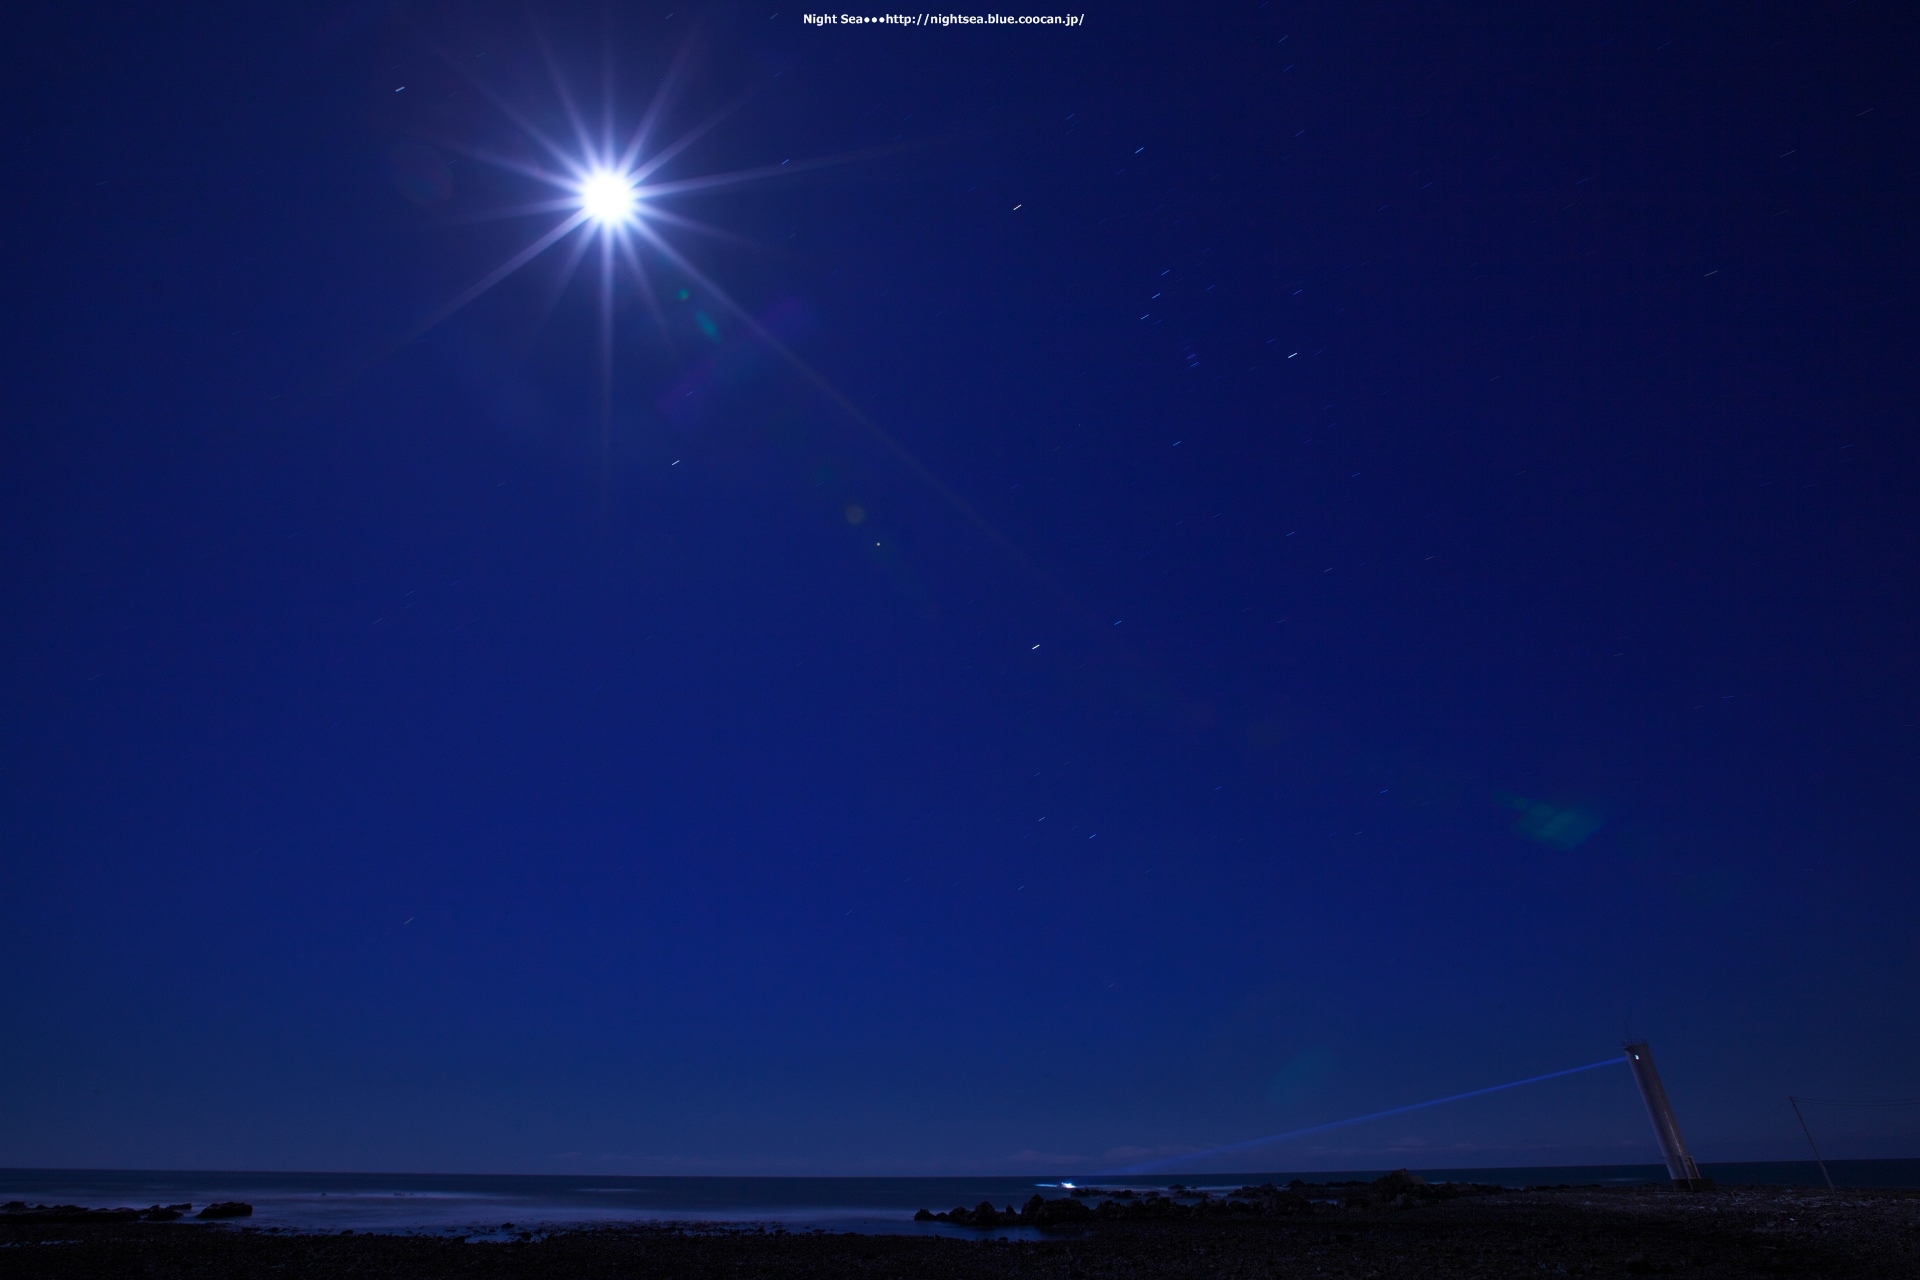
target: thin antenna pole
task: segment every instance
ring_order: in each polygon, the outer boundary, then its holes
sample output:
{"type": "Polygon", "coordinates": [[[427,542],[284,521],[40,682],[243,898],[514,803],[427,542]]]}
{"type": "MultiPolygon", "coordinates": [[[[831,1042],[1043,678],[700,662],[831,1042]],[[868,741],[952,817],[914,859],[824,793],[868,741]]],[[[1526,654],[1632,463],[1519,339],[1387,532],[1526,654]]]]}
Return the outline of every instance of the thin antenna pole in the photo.
{"type": "Polygon", "coordinates": [[[1793,1095],[1788,1095],[1789,1102],[1803,1130],[1818,1166],[1831,1193],[1837,1190],[1814,1141],[1813,1137],[1793,1095]]]}

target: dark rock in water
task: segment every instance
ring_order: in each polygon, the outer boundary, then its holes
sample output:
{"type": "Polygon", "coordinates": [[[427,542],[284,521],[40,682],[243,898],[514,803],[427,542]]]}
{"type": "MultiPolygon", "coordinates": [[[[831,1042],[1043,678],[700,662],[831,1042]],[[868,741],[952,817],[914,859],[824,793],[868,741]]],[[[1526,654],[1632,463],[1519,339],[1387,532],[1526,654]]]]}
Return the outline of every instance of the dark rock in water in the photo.
{"type": "Polygon", "coordinates": [[[1044,1201],[1036,1205],[1029,1201],[1028,1224],[1044,1230],[1074,1225],[1091,1220],[1095,1216],[1094,1211],[1081,1201],[1068,1196],[1044,1201]]]}
{"type": "Polygon", "coordinates": [[[154,1205],[141,1215],[143,1220],[153,1222],[178,1220],[182,1215],[180,1210],[170,1207],[154,1205]]]}
{"type": "Polygon", "coordinates": [[[936,1220],[936,1215],[927,1209],[921,1208],[914,1216],[914,1221],[919,1222],[936,1220]]]}
{"type": "Polygon", "coordinates": [[[253,1205],[243,1202],[220,1202],[207,1205],[195,1217],[202,1219],[225,1219],[251,1216],[253,1212],[253,1205]]]}

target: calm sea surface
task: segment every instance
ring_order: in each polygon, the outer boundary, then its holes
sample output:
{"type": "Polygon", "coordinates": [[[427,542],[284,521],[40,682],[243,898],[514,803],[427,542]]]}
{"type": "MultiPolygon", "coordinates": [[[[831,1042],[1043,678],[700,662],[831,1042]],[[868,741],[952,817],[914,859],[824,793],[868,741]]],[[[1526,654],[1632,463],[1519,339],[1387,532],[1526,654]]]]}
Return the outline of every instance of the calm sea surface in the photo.
{"type": "MultiPolygon", "coordinates": [[[[486,1237],[521,1228],[645,1221],[757,1223],[799,1230],[978,1235],[963,1228],[912,1222],[912,1214],[922,1207],[938,1210],[987,1201],[1016,1205],[1055,1180],[1005,1177],[949,1178],[772,1178],[440,1175],[52,1170],[0,1169],[0,1201],[109,1207],[242,1200],[256,1206],[248,1225],[314,1231],[430,1232],[486,1237]]],[[[1420,1170],[1428,1179],[1489,1182],[1515,1186],[1567,1183],[1624,1185],[1665,1182],[1664,1168],[1655,1165],[1420,1170]]],[[[1704,1165],[1702,1171],[1724,1184],[1822,1186],[1817,1168],[1809,1162],[1704,1165]]],[[[1843,1187],[1920,1187],[1920,1159],[1828,1162],[1836,1182],[1843,1187]]],[[[1228,1175],[1187,1175],[1187,1185],[1215,1189],[1293,1178],[1292,1172],[1263,1172],[1228,1175]]],[[[1096,1186],[1165,1187],[1170,1177],[1099,1179],[1096,1186]]],[[[1375,1170],[1297,1175],[1316,1182],[1378,1176],[1375,1170]]]]}

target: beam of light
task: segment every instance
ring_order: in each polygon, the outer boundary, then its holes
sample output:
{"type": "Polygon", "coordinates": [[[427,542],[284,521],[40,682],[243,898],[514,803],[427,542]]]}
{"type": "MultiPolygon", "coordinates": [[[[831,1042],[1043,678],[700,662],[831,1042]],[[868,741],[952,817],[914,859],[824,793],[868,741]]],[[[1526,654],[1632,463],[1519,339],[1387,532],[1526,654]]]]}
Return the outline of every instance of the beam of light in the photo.
{"type": "Polygon", "coordinates": [[[687,71],[691,61],[693,46],[690,41],[682,44],[673,62],[659,84],[646,112],[636,126],[619,161],[619,168],[631,170],[645,149],[654,129],[687,71]]]}
{"type": "MultiPolygon", "coordinates": [[[[439,57],[529,139],[538,145],[556,163],[564,166],[570,164],[571,156],[567,149],[553,140],[508,100],[477,75],[462,61],[443,49],[434,48],[439,57]]],[[[556,89],[564,95],[564,85],[556,80],[556,89]]],[[[506,167],[523,170],[523,165],[516,162],[506,167]]]]}
{"type": "Polygon", "coordinates": [[[1448,1096],[1200,1151],[1107,1171],[1111,1174],[1133,1174],[1154,1172],[1179,1164],[1252,1149],[1288,1140],[1372,1121],[1627,1062],[1627,1055],[1618,1055],[1598,1062],[1448,1096]]]}
{"type": "Polygon", "coordinates": [[[720,239],[744,248],[765,250],[765,246],[748,238],[669,211],[654,205],[648,205],[645,210],[644,215],[648,222],[679,227],[693,231],[704,236],[720,239]]]}
{"type": "Polygon", "coordinates": [[[786,176],[818,168],[842,165],[898,153],[904,149],[899,143],[850,152],[666,182],[647,182],[641,193],[649,197],[664,196],[739,184],[752,181],[786,176]]]}
{"type": "Polygon", "coordinates": [[[696,141],[717,126],[748,100],[751,94],[747,94],[715,112],[704,121],[690,130],[673,143],[634,166],[633,172],[637,181],[643,181],[654,172],[668,163],[696,141]]]}
{"type": "Polygon", "coordinates": [[[449,222],[455,225],[469,225],[518,219],[544,213],[579,210],[582,202],[577,194],[490,209],[468,212],[450,217],[449,222]]]}
{"type": "MultiPolygon", "coordinates": [[[[536,21],[529,24],[554,90],[573,129],[575,141],[581,152],[586,153],[592,145],[591,135],[577,106],[547,37],[544,25],[536,21]]],[[[603,90],[610,92],[611,85],[603,85],[603,90]]],[[[610,98],[606,106],[611,107],[610,98]]]]}
{"type": "Polygon", "coordinates": [[[419,337],[514,273],[554,244],[588,221],[588,214],[576,212],[525,247],[433,313],[405,337],[400,345],[419,337]]]}

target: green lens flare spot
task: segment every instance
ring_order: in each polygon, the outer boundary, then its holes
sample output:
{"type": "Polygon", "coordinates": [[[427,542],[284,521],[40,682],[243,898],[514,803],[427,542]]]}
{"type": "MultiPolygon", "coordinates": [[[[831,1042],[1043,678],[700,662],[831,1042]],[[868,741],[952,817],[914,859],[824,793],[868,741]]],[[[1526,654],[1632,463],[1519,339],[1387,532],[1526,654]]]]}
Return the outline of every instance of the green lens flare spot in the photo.
{"type": "Polygon", "coordinates": [[[1500,796],[1501,803],[1518,812],[1515,830],[1525,837],[1558,849],[1571,850],[1581,845],[1604,825],[1605,819],[1598,814],[1581,808],[1555,806],[1545,802],[1512,795],[1500,796]]]}

